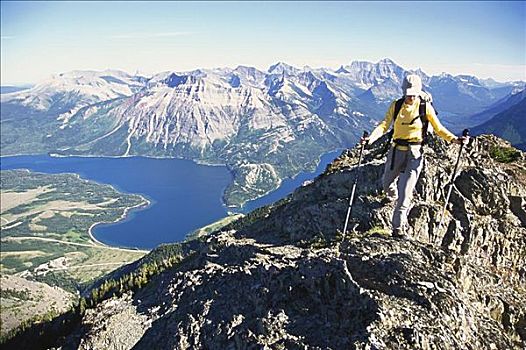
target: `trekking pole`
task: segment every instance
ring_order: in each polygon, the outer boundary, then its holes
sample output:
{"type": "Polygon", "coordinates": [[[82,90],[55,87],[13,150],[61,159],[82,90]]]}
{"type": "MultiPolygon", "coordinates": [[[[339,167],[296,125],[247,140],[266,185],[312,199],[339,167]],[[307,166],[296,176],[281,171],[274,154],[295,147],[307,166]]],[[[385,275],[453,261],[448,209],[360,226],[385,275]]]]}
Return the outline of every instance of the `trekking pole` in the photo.
{"type": "MultiPolygon", "coordinates": [[[[457,171],[460,161],[462,150],[463,150],[464,142],[462,142],[459,151],[454,169],[451,178],[449,185],[448,191],[446,196],[445,201],[441,215],[441,217],[437,231],[437,232],[440,231],[442,225],[445,217],[445,214],[447,206],[452,190],[457,171]]],[[[465,137],[469,136],[469,131],[468,129],[464,129],[461,136],[465,137]]]]}
{"type": "MultiPolygon", "coordinates": [[[[352,212],[352,208],[354,200],[355,193],[358,177],[358,172],[357,172],[356,172],[354,182],[352,188],[351,195],[349,199],[349,204],[346,217],[345,222],[343,233],[343,237],[344,239],[347,232],[347,230],[348,222],[352,212]]],[[[363,152],[365,145],[362,141],[359,156],[359,160],[358,165],[356,169],[356,171],[360,168],[362,161],[363,152]]],[[[368,132],[364,131],[362,138],[364,138],[368,137],[368,132]]]]}

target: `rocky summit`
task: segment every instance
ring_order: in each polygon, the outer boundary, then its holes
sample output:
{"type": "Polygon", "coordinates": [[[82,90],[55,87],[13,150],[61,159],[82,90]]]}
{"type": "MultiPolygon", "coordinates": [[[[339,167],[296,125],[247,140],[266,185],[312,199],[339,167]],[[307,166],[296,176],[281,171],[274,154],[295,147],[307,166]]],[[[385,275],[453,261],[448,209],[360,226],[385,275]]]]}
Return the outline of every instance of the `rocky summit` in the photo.
{"type": "Polygon", "coordinates": [[[180,263],[153,277],[146,285],[134,292],[107,299],[85,312],[80,324],[57,347],[87,349],[523,349],[526,343],[526,155],[510,147],[507,142],[492,136],[479,136],[465,147],[442,228],[438,226],[447,188],[459,149],[433,137],[425,149],[426,164],[418,185],[410,214],[408,238],[391,238],[389,223],[394,203],[387,203],[379,188],[383,168],[385,139],[366,150],[363,167],[357,169],[358,148],[344,152],[315,181],[303,185],[287,198],[270,206],[259,209],[219,231],[197,241],[185,243],[180,263]],[[342,230],[352,183],[356,176],[358,181],[358,196],[353,209],[352,230],[343,237],[342,230]]]}

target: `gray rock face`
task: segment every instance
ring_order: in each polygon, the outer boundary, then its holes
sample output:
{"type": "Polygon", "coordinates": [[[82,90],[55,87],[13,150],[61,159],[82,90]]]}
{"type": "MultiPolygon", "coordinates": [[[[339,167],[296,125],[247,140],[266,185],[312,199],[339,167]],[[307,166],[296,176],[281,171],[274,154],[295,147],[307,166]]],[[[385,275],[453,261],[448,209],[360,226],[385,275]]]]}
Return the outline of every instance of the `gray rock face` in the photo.
{"type": "Polygon", "coordinates": [[[498,163],[489,156],[492,147],[508,145],[503,141],[491,136],[480,136],[466,149],[459,174],[456,178],[443,228],[438,228],[444,196],[459,146],[448,146],[435,138],[427,148],[426,166],[416,190],[414,205],[410,213],[409,239],[396,239],[382,234],[389,226],[393,204],[383,205],[379,184],[383,168],[380,144],[367,151],[364,168],[357,170],[352,167],[357,161],[357,149],[346,152],[329,166],[324,174],[273,206],[260,209],[206,238],[175,268],[165,271],[133,295],[131,300],[122,298],[102,303],[84,318],[84,331],[78,333],[81,349],[352,349],[522,349],[526,344],[526,229],[525,225],[526,171],[524,152],[520,154],[520,159],[510,164],[498,163]],[[353,231],[342,241],[341,233],[351,186],[354,176],[358,176],[359,190],[353,215],[353,231]],[[111,308],[112,319],[132,311],[131,324],[144,319],[142,328],[108,322],[107,311],[111,308]],[[134,330],[127,347],[113,337],[134,330]],[[96,323],[108,325],[104,332],[93,332],[96,323]],[[119,311],[114,304],[128,305],[119,311]]]}
{"type": "Polygon", "coordinates": [[[134,304],[133,306],[131,295],[127,294],[119,299],[105,301],[101,307],[97,309],[88,310],[84,319],[86,329],[88,330],[82,339],[79,345],[80,349],[131,349],[151,323],[147,315],[138,313],[134,304]]]}

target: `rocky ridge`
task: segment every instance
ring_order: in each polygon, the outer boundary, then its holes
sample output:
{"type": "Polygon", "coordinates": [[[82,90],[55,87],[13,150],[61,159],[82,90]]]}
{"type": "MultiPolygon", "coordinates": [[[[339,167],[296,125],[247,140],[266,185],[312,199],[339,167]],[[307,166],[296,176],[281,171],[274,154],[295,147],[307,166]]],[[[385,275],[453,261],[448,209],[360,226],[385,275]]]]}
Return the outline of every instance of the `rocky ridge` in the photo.
{"type": "Polygon", "coordinates": [[[62,348],[99,349],[345,349],[522,349],[526,344],[526,267],[526,157],[521,151],[516,160],[508,164],[500,163],[490,157],[495,147],[509,147],[508,143],[492,136],[479,136],[466,150],[459,174],[455,180],[445,227],[439,231],[437,224],[444,197],[444,186],[448,180],[459,148],[434,138],[427,148],[426,166],[417,188],[415,202],[410,214],[409,239],[395,239],[385,235],[393,204],[382,205],[379,183],[383,165],[381,141],[366,153],[364,168],[356,170],[358,149],[342,153],[315,181],[296,190],[291,196],[271,206],[257,210],[224,229],[196,242],[178,267],[164,271],[136,293],[105,301],[85,314],[80,327],[62,344],[62,348]],[[352,231],[342,240],[341,230],[351,184],[358,175],[359,189],[352,231]]]}

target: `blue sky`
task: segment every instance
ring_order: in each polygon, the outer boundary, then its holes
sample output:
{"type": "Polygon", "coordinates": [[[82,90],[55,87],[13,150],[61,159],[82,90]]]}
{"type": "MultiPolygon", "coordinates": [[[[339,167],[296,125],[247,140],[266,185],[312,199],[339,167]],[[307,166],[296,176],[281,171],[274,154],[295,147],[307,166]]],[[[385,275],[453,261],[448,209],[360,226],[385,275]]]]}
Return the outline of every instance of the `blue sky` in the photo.
{"type": "Polygon", "coordinates": [[[266,70],[271,64],[281,61],[300,67],[304,66],[337,68],[354,60],[376,61],[388,57],[406,69],[421,68],[428,74],[438,74],[444,71],[453,74],[472,74],[482,78],[492,77],[500,81],[526,79],[526,1],[506,2],[477,1],[463,2],[172,2],[91,2],[1,1],[1,85],[38,82],[53,74],[76,69],[120,69],[130,72],[154,73],[168,70],[181,71],[199,68],[232,67],[247,65],[266,70]]]}

